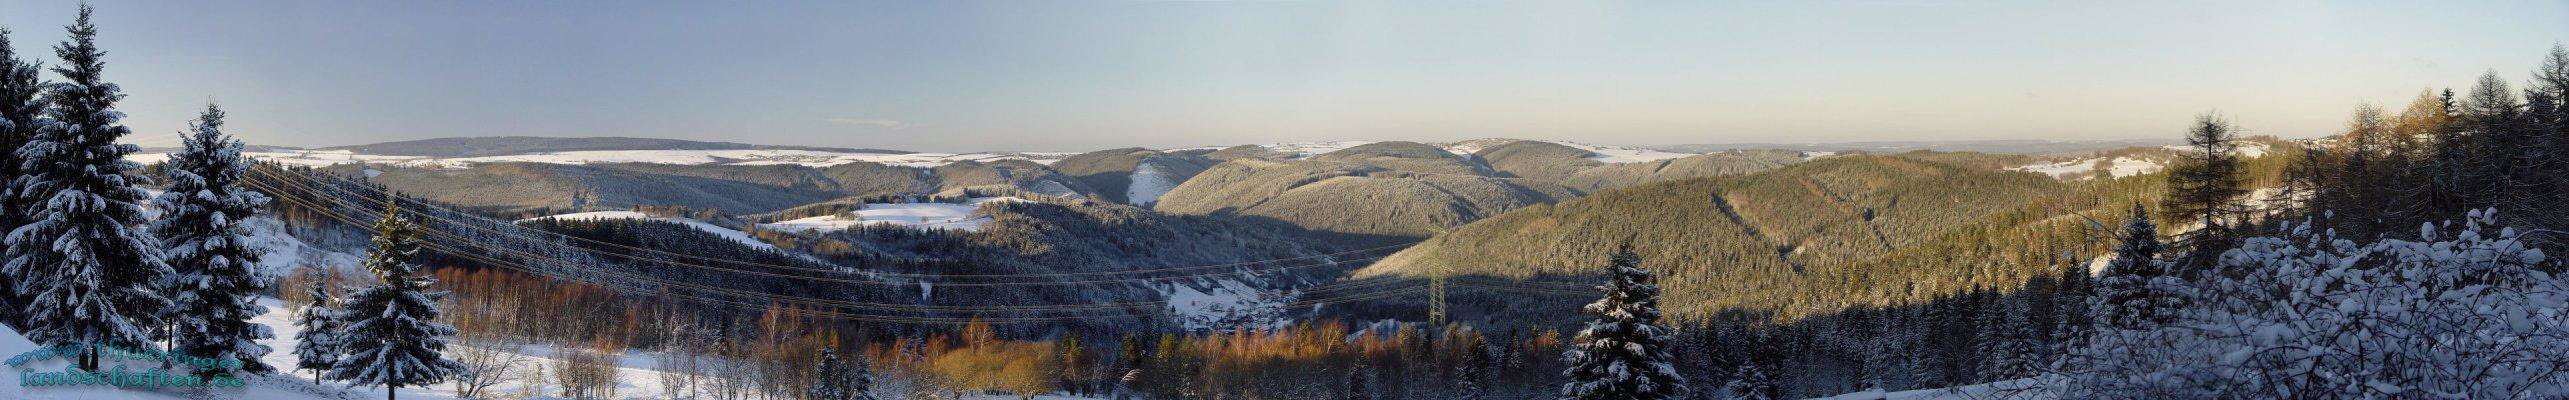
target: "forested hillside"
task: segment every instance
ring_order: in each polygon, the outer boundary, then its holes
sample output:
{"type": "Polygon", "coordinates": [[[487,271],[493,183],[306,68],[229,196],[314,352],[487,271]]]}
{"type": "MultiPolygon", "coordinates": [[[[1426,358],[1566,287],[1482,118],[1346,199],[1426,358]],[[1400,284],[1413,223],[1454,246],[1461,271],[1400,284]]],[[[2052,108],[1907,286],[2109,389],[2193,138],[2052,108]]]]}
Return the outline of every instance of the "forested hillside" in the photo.
{"type": "Polygon", "coordinates": [[[432,200],[506,215],[525,216],[586,211],[629,209],[638,206],[676,206],[741,213],[760,213],[847,196],[933,193],[970,187],[1020,189],[1061,196],[1088,196],[1097,191],[1044,165],[1017,159],[991,162],[961,161],[930,168],[894,166],[860,161],[815,168],[801,165],[693,165],[650,163],[569,164],[525,162],[496,162],[457,167],[344,164],[322,168],[342,175],[366,177],[370,181],[432,200]]]}
{"type": "Polygon", "coordinates": [[[1576,196],[1578,192],[1559,185],[1521,179],[1491,177],[1487,167],[1436,148],[1412,143],[1388,143],[1353,148],[1302,160],[1239,159],[1218,164],[1169,192],[1154,208],[1168,213],[1276,220],[1306,229],[1363,236],[1424,237],[1446,227],[1456,226],[1514,208],[1548,203],[1576,196]]]}
{"type": "MultiPolygon", "coordinates": [[[[1958,166],[1930,159],[1970,159],[1965,155],[1919,152],[1899,155],[1834,157],[1749,175],[1663,182],[1604,192],[1561,204],[1523,209],[1457,228],[1358,272],[1360,278],[1425,276],[1441,269],[1456,275],[1486,276],[1517,280],[1557,280],[1588,273],[1587,265],[1621,243],[1632,242],[1671,290],[1670,312],[1681,318],[1704,318],[1718,311],[1799,309],[1820,312],[1831,311],[1808,303],[1849,304],[1915,298],[1905,286],[1912,282],[1869,275],[1918,273],[1965,288],[1974,284],[1971,272],[1948,265],[1889,263],[1910,249],[1934,245],[1964,234],[1993,235],[2022,223],[1991,223],[2010,215],[2052,211],[2045,218],[2069,211],[2053,203],[2088,190],[2039,175],[1958,166]],[[1875,281],[1895,288],[1864,288],[1875,281]]],[[[1558,306],[1526,311],[1555,314],[1558,306]]]]}

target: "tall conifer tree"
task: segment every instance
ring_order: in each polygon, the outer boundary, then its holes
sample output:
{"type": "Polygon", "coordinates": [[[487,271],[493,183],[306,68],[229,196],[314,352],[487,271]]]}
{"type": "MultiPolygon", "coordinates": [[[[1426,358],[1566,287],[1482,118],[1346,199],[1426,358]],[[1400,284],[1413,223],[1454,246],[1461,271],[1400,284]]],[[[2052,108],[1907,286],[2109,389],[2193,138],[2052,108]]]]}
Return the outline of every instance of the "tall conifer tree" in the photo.
{"type": "Polygon", "coordinates": [[[2098,299],[2092,308],[2099,323],[2122,329],[2136,329],[2148,327],[2165,320],[2168,315],[2160,306],[2165,303],[2164,295],[2153,290],[2150,282],[2168,275],[2163,263],[2157,260],[2163,247],[2158,241],[2155,224],[2151,222],[2147,210],[2139,204],[2134,204],[2129,219],[2120,232],[2120,242],[2115,249],[2114,257],[2096,284],[2094,294],[2098,299]]]}
{"type": "MultiPolygon", "coordinates": [[[[19,279],[14,286],[27,296],[28,338],[44,345],[105,345],[136,348],[155,338],[160,312],[170,304],[158,291],[171,272],[156,241],[137,228],[144,219],[140,203],[147,195],[135,185],[143,178],[126,174],[140,166],[123,158],[139,148],[115,142],[130,131],[118,123],[122,115],[114,106],[123,97],[117,85],[103,80],[104,65],[89,7],[83,6],[75,23],[67,28],[71,38],[54,49],[64,64],[52,69],[65,80],[47,87],[47,122],[28,143],[15,151],[22,175],[15,180],[15,198],[33,203],[28,223],[7,235],[7,259],[0,270],[19,279]]],[[[85,369],[98,368],[97,351],[85,351],[76,364],[85,369]]]]}
{"type": "MultiPolygon", "coordinates": [[[[153,232],[165,247],[166,260],[176,273],[168,285],[174,305],[165,317],[172,325],[173,349],[180,354],[211,359],[240,360],[243,372],[265,374],[275,370],[259,360],[271,350],[255,341],[273,336],[268,326],[250,323],[249,319],[268,311],[254,300],[265,289],[257,271],[262,252],[248,243],[248,235],[237,224],[253,216],[269,201],[264,195],[237,186],[250,165],[241,156],[242,143],[222,133],[224,113],[218,106],[208,105],[193,126],[194,132],[183,139],[181,152],[171,154],[163,170],[172,186],[155,201],[163,216],[153,226],[153,232]]],[[[208,377],[228,371],[210,368],[198,371],[208,377]]]]}
{"type": "Polygon", "coordinates": [[[1618,250],[1607,266],[1608,281],[1598,288],[1604,292],[1603,298],[1586,306],[1585,311],[1598,317],[1580,332],[1565,352],[1571,366],[1563,373],[1571,380],[1562,388],[1562,396],[1569,399],[1632,399],[1647,400],[1675,398],[1685,391],[1685,381],[1670,362],[1671,332],[1660,325],[1659,291],[1652,273],[1639,267],[1639,258],[1628,244],[1618,250]]]}
{"type": "Polygon", "coordinates": [[[2230,123],[2212,114],[2199,115],[2187,136],[2188,148],[2180,154],[2181,158],[2169,174],[2169,194],[2163,207],[2174,219],[2196,223],[2200,226],[2186,235],[2182,242],[2187,273],[2208,267],[2221,250],[2228,249],[2237,237],[2236,226],[2244,216],[2239,199],[2247,193],[2233,129],[2230,123]]]}
{"type": "Polygon", "coordinates": [[[379,276],[380,283],[350,296],[339,315],[344,316],[344,330],[337,337],[343,356],[335,363],[329,377],[356,385],[383,386],[390,400],[398,388],[435,384],[464,371],[463,364],[442,356],[448,338],[457,333],[453,327],[435,322],[439,314],[436,302],[446,293],[427,290],[432,280],[418,276],[419,228],[401,215],[398,208],[388,206],[376,228],[375,249],[366,264],[379,276]]]}
{"type": "Polygon", "coordinates": [[[834,349],[823,348],[819,353],[814,377],[817,381],[809,390],[808,396],[816,400],[850,400],[854,398],[848,369],[834,349]]]}
{"type": "MultiPolygon", "coordinates": [[[[39,77],[40,66],[36,62],[18,57],[9,39],[10,30],[0,27],[0,153],[14,158],[17,150],[32,140],[37,133],[45,103],[39,96],[43,89],[39,77]]],[[[17,177],[22,175],[20,162],[0,162],[0,238],[27,223],[27,216],[34,203],[14,195],[17,177]]],[[[0,309],[23,310],[27,295],[15,289],[15,274],[0,268],[0,309]]],[[[23,332],[27,330],[23,312],[0,316],[0,323],[23,332]]],[[[0,241],[0,253],[5,253],[6,241],[0,241]]]]}

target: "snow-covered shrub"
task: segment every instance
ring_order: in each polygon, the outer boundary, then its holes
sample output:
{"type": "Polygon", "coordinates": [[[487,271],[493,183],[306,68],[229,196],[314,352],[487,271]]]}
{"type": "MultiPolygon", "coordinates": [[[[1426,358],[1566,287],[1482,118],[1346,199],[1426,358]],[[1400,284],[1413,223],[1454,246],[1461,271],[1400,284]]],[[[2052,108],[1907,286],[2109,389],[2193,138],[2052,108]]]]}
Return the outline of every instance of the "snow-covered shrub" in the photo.
{"type": "Polygon", "coordinates": [[[2569,396],[2569,316],[2563,316],[2569,285],[2538,268],[2548,261],[2541,251],[2528,247],[2517,230],[2495,226],[2494,210],[2472,211],[2457,230],[2453,223],[2423,226],[2417,241],[2387,239],[2363,245],[2305,225],[2288,227],[2286,236],[2254,238],[2221,255],[2219,270],[2190,282],[2164,278],[2152,286],[2191,298],[2188,306],[2169,324],[2135,329],[2101,328],[2089,346],[2064,363],[2064,394],[2074,398],[2513,398],[2569,396]]]}

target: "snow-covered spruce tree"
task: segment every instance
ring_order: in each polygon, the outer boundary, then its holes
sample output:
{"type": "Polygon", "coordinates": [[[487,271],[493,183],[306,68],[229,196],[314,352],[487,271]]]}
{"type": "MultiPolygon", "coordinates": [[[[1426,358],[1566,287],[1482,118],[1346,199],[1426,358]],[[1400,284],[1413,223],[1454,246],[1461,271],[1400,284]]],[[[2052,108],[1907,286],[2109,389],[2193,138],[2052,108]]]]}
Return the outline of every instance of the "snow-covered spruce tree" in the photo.
{"type": "MultiPolygon", "coordinates": [[[[273,337],[269,327],[248,322],[250,318],[268,311],[254,300],[265,286],[257,268],[262,252],[250,246],[238,223],[252,216],[269,201],[265,196],[236,186],[251,164],[241,157],[242,143],[220,132],[225,114],[218,106],[208,105],[193,126],[193,132],[182,140],[182,151],[171,154],[163,169],[171,187],[155,201],[162,214],[151,229],[165,247],[165,259],[175,272],[167,286],[174,306],[163,317],[172,325],[171,339],[178,354],[217,360],[240,360],[242,371],[261,375],[275,371],[259,359],[271,350],[255,341],[273,337]]],[[[230,372],[216,368],[203,368],[198,374],[209,377],[230,372]]]]}
{"type": "Polygon", "coordinates": [[[2166,307],[2176,304],[2167,295],[2150,290],[2151,283],[2169,275],[2165,264],[2157,259],[2163,247],[2158,240],[2155,226],[2150,220],[2147,210],[2139,204],[2134,204],[2129,218],[2119,234],[2119,242],[2109,263],[2096,284],[2094,295],[2097,300],[2091,305],[2098,323],[2121,329],[2132,329],[2153,326],[2165,320],[2166,307]]]}
{"type": "Polygon", "coordinates": [[[440,312],[436,303],[446,293],[427,290],[430,279],[415,276],[419,267],[414,263],[420,249],[418,227],[401,216],[398,207],[388,207],[376,227],[375,248],[365,264],[381,278],[381,283],[351,295],[340,313],[344,327],[337,339],[343,355],[334,365],[328,377],[355,385],[384,386],[389,400],[400,387],[436,384],[464,371],[464,364],[442,357],[447,338],[457,333],[453,327],[435,322],[440,312]]]}
{"type": "Polygon", "coordinates": [[[873,383],[870,366],[870,360],[866,357],[861,355],[849,361],[848,381],[848,388],[852,395],[854,400],[873,400],[877,398],[873,393],[873,383]]]}
{"type": "Polygon", "coordinates": [[[2031,376],[2041,361],[2037,360],[2036,326],[2029,321],[2030,312],[2024,298],[2002,297],[1982,309],[1977,319],[1980,326],[1974,345],[1976,352],[1982,354],[1981,365],[1976,370],[1979,382],[1999,381],[2031,376]]]}
{"type": "Polygon", "coordinates": [[[1662,315],[1658,307],[1659,289],[1651,272],[1639,267],[1639,258],[1628,244],[1618,250],[1607,265],[1608,281],[1600,287],[1604,297],[1583,309],[1598,317],[1579,333],[1565,352],[1565,358],[1571,366],[1563,372],[1570,380],[1561,391],[1565,399],[1665,399],[1677,397],[1685,391],[1684,379],[1670,362],[1670,332],[1658,324],[1662,315]]]}
{"type": "Polygon", "coordinates": [[[810,398],[818,400],[841,400],[870,399],[862,364],[856,364],[853,368],[839,357],[835,350],[825,348],[820,351],[814,377],[817,382],[808,390],[810,398]]]}
{"type": "MultiPolygon", "coordinates": [[[[136,227],[144,220],[140,203],[147,195],[135,186],[140,178],[126,175],[140,166],[123,158],[138,147],[115,142],[130,131],[117,123],[122,114],[113,107],[123,96],[115,84],[103,81],[103,53],[95,45],[96,28],[90,23],[91,10],[84,5],[76,22],[68,28],[71,38],[54,49],[65,65],[53,68],[65,81],[48,86],[47,120],[32,140],[15,152],[22,174],[15,183],[17,199],[35,202],[29,223],[7,235],[7,260],[0,270],[18,278],[16,289],[27,295],[28,338],[42,345],[109,345],[136,349],[154,338],[160,312],[170,304],[158,291],[171,270],[161,256],[160,245],[136,227]]],[[[85,370],[99,367],[97,351],[84,351],[77,364],[85,370]]]]}
{"type": "MultiPolygon", "coordinates": [[[[8,37],[11,31],[0,27],[0,154],[12,154],[35,136],[41,122],[39,115],[43,112],[44,102],[38,96],[43,88],[39,80],[39,66],[33,61],[18,57],[8,37]]],[[[0,162],[0,237],[27,223],[26,213],[33,203],[13,195],[21,165],[16,162],[0,162]]],[[[0,309],[23,310],[25,295],[15,289],[15,274],[0,268],[0,309]]],[[[0,314],[0,324],[24,332],[28,327],[24,325],[24,313],[0,314]]],[[[0,244],[0,251],[5,251],[5,244],[0,244]]]]}
{"type": "Polygon", "coordinates": [[[341,355],[335,338],[342,329],[336,314],[331,305],[332,299],[327,287],[335,280],[331,279],[312,279],[312,285],[308,288],[307,296],[312,301],[297,311],[294,323],[299,329],[295,351],[297,358],[296,369],[313,371],[316,384],[320,382],[341,355]]]}
{"type": "Polygon", "coordinates": [[[1750,362],[1738,367],[1735,373],[1736,378],[1726,384],[1724,389],[1733,400],[1770,400],[1779,398],[1779,390],[1772,378],[1767,374],[1756,363],[1750,362]]]}
{"type": "Polygon", "coordinates": [[[2517,230],[2497,227],[2493,210],[2471,211],[2461,226],[2426,224],[2415,241],[2388,239],[2362,245],[2305,224],[2288,224],[2285,236],[2252,238],[2221,256],[2221,270],[2194,283],[2199,300],[2164,326],[2141,330],[2101,331],[2079,355],[2086,368],[2069,372],[2060,393],[2066,398],[2552,398],[2569,396],[2569,343],[2569,284],[2542,271],[2557,266],[2539,250],[2527,246],[2517,230]]]}

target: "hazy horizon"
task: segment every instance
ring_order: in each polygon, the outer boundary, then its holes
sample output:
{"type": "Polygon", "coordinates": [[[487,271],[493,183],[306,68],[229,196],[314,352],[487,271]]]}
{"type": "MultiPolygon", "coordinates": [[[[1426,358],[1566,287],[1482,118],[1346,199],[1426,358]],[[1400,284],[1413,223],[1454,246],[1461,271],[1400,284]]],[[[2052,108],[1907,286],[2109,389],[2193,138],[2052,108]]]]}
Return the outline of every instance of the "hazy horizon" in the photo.
{"type": "MultiPolygon", "coordinates": [[[[467,136],[636,137],[927,151],[1069,151],[1359,139],[1437,141],[1506,136],[1623,145],[2013,139],[2086,140],[2175,138],[2194,114],[2218,110],[2250,133],[2305,138],[2334,132],[2357,103],[2398,105],[2427,87],[2465,87],[2486,70],[2519,84],[2546,51],[2569,34],[2569,2],[2185,4],[2004,2],[1948,4],[1894,2],[1713,4],[1632,2],[1594,4],[1273,2],[1269,1],[763,4],[758,9],[696,3],[312,3],[100,2],[97,16],[110,79],[131,95],[121,106],[139,144],[162,145],[210,98],[231,110],[230,131],[255,144],[315,147],[467,136]]],[[[77,2],[0,0],[0,22],[21,54],[48,62],[77,2]]]]}

